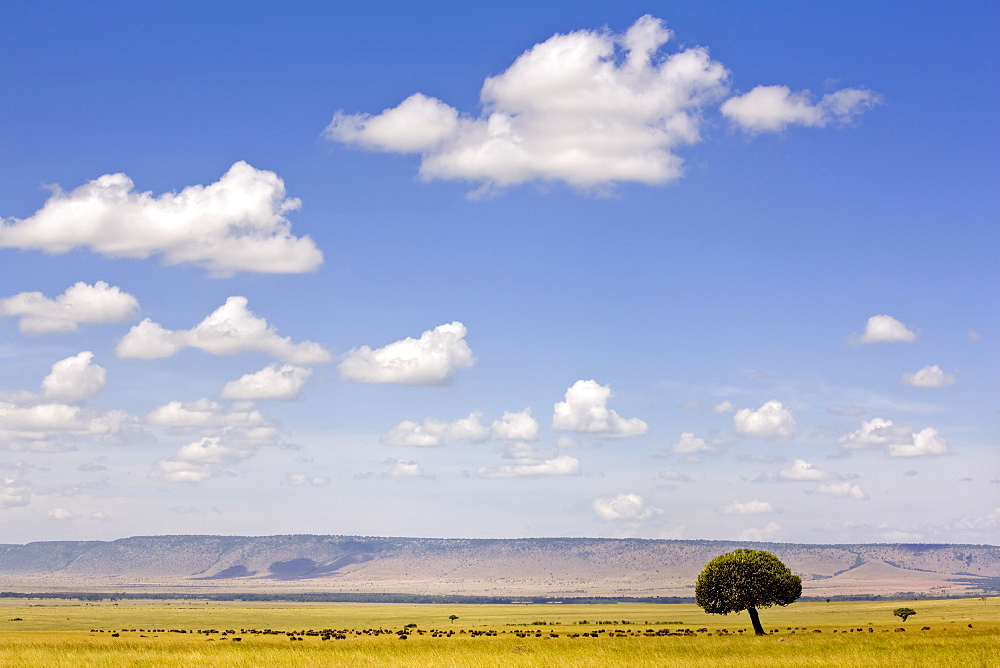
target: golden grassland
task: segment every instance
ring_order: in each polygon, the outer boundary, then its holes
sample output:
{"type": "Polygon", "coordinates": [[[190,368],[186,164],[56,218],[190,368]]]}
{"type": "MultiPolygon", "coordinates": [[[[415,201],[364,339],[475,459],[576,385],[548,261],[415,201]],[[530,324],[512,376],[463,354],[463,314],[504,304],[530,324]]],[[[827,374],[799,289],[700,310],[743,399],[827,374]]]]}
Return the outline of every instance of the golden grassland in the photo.
{"type": "Polygon", "coordinates": [[[765,666],[1000,666],[1000,598],[885,602],[804,602],[760,613],[769,636],[753,637],[747,615],[709,616],[694,604],[495,605],[309,604],[276,602],[106,601],[0,600],[0,666],[330,666],[505,666],[765,666]],[[345,639],[322,640],[318,635],[297,635],[309,629],[350,631],[345,639]],[[905,623],[891,613],[903,605],[918,612],[905,623]],[[694,635],[648,636],[646,630],[678,632],[690,628],[694,635]],[[413,623],[417,625],[403,642],[397,633],[413,623]],[[383,629],[385,634],[356,634],[362,629],[383,629]],[[250,629],[279,631],[273,634],[248,633],[250,629]],[[453,635],[432,637],[434,629],[453,635]]]}

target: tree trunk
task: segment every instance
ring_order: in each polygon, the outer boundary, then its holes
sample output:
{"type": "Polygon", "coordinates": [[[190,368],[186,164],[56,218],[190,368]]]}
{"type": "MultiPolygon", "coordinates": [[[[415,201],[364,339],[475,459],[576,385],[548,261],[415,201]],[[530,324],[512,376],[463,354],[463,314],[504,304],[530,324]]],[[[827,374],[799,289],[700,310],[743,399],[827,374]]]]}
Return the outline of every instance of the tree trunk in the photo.
{"type": "Polygon", "coordinates": [[[747,611],[750,617],[754,631],[756,635],[761,636],[766,635],[764,630],[761,625],[759,618],[758,613],[756,609],[752,607],[748,607],[747,611]]]}

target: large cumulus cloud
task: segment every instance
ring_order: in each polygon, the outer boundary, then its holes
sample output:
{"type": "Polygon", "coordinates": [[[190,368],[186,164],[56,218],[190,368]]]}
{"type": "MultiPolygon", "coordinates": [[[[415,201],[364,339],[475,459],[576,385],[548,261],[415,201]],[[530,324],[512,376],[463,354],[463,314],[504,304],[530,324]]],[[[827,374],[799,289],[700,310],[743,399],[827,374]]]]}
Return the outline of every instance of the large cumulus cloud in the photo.
{"type": "MultiPolygon", "coordinates": [[[[607,30],[584,30],[555,35],[522,53],[505,72],[485,79],[480,94],[482,110],[479,116],[464,114],[442,101],[416,92],[396,106],[375,114],[337,112],[324,132],[326,138],[371,150],[421,155],[420,175],[424,180],[457,179],[481,184],[481,191],[537,180],[563,182],[579,189],[593,189],[624,182],[662,184],[682,176],[683,164],[677,148],[701,142],[705,112],[728,95],[729,71],[700,45],[668,52],[663,49],[674,36],[663,21],[646,14],[620,35],[607,30]]],[[[752,132],[777,131],[792,123],[819,126],[853,117],[876,102],[875,94],[858,89],[837,90],[813,104],[807,92],[795,93],[783,86],[760,87],[727,102],[722,111],[732,122],[752,132]]]]}
{"type": "Polygon", "coordinates": [[[106,174],[67,193],[57,188],[41,209],[26,219],[0,219],[0,248],[30,249],[59,254],[83,247],[109,257],[145,258],[159,254],[167,265],[189,263],[205,267],[214,275],[227,276],[242,271],[272,273],[300,273],[314,270],[322,263],[322,254],[310,238],[293,236],[286,214],[302,205],[298,199],[286,197],[284,182],[275,172],[259,170],[242,161],[235,163],[215,184],[189,186],[177,193],[163,193],[137,192],[131,179],[123,173],[106,174]]]}

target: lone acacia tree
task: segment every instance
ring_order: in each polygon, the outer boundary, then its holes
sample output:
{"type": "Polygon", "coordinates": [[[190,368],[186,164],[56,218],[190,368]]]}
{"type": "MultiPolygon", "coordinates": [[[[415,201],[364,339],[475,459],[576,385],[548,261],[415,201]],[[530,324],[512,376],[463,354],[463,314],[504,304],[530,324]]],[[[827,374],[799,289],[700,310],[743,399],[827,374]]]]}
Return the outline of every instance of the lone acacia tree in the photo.
{"type": "Polygon", "coordinates": [[[802,590],[801,578],[792,574],[791,570],[770,552],[745,549],[740,549],[715,558],[706,565],[697,579],[695,590],[696,602],[706,613],[725,614],[747,610],[756,635],[765,635],[758,616],[758,609],[776,605],[785,606],[800,598],[802,590]]]}
{"type": "Polygon", "coordinates": [[[900,607],[893,611],[894,616],[901,617],[904,623],[908,617],[916,614],[916,611],[911,608],[905,607],[900,607]]]}

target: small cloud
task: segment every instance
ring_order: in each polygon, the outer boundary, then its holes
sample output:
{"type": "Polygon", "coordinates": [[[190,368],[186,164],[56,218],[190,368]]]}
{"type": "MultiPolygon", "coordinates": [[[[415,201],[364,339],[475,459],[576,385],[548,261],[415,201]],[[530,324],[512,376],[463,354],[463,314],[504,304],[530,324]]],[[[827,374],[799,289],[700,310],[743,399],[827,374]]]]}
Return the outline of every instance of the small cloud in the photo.
{"type": "Polygon", "coordinates": [[[881,540],[890,543],[908,543],[921,542],[924,538],[923,534],[922,534],[900,530],[892,530],[881,534],[881,540]]]}
{"type": "Polygon", "coordinates": [[[60,507],[51,509],[47,512],[47,516],[52,519],[60,521],[75,519],[77,515],[69,509],[60,507]]]}
{"type": "Polygon", "coordinates": [[[734,427],[739,435],[770,440],[787,440],[794,437],[796,424],[792,412],[779,401],[770,400],[756,410],[744,409],[737,411],[733,417],[734,427]]]}
{"type": "Polygon", "coordinates": [[[493,422],[490,428],[490,437],[496,440],[511,441],[536,441],[539,437],[539,423],[532,417],[530,408],[526,408],[520,412],[511,412],[505,411],[502,418],[493,422]]]}
{"type": "Polygon", "coordinates": [[[462,323],[456,321],[422,333],[419,339],[407,338],[374,350],[368,346],[352,349],[338,366],[341,377],[345,380],[362,383],[395,383],[417,386],[443,386],[452,383],[455,370],[473,366],[476,360],[465,339],[468,330],[462,323]]]}
{"type": "Polygon", "coordinates": [[[658,479],[664,481],[672,483],[686,483],[691,481],[690,477],[680,472],[673,470],[663,470],[658,473],[658,479]]]}
{"type": "Polygon", "coordinates": [[[570,456],[563,455],[547,459],[539,460],[531,458],[518,458],[518,463],[494,468],[490,467],[480,467],[477,471],[478,476],[485,478],[525,477],[544,476],[573,476],[580,475],[580,465],[577,459],[570,456]]]}
{"type": "Polygon", "coordinates": [[[611,498],[599,498],[594,500],[592,507],[600,518],[610,521],[641,521],[663,513],[661,509],[648,505],[640,495],[632,493],[623,493],[611,498]]]}
{"type": "Polygon", "coordinates": [[[417,462],[395,458],[388,458],[382,462],[390,467],[386,472],[382,474],[382,477],[393,478],[407,478],[424,477],[424,473],[421,467],[417,462]]]}
{"type": "Polygon", "coordinates": [[[762,528],[747,528],[741,534],[739,539],[742,541],[749,541],[756,542],[767,541],[771,539],[779,533],[781,527],[776,522],[772,521],[762,528]]]}
{"type": "Polygon", "coordinates": [[[241,376],[238,380],[230,381],[223,388],[219,396],[227,399],[250,400],[270,399],[285,400],[297,399],[300,395],[302,386],[312,373],[312,369],[286,364],[274,363],[256,372],[241,376]]]}
{"type": "Polygon", "coordinates": [[[887,315],[876,315],[868,318],[864,333],[860,335],[852,335],[851,342],[857,344],[892,343],[913,343],[917,339],[917,334],[895,318],[887,315]]]}
{"type": "Polygon", "coordinates": [[[846,123],[881,102],[881,97],[869,90],[848,88],[831,93],[814,103],[810,91],[792,92],[787,86],[779,85],[764,86],[760,85],[743,95],[730,98],[722,104],[721,111],[731,122],[750,134],[758,134],[764,132],[780,132],[790,125],[801,125],[809,127],[824,127],[832,123],[846,123]]]}
{"type": "Polygon", "coordinates": [[[307,474],[298,473],[285,475],[284,484],[295,486],[312,486],[316,487],[325,486],[331,481],[329,479],[321,476],[315,476],[307,474]]]}
{"type": "Polygon", "coordinates": [[[724,400],[724,401],[713,406],[711,409],[713,413],[729,413],[736,412],[737,408],[735,404],[728,400],[724,400]]]}
{"type": "Polygon", "coordinates": [[[890,420],[882,418],[874,418],[869,421],[864,421],[859,429],[843,436],[839,440],[841,447],[847,450],[857,450],[879,448],[884,448],[890,457],[911,457],[944,455],[949,452],[947,441],[936,429],[928,427],[918,432],[911,426],[897,426],[890,420]]]}
{"type": "Polygon", "coordinates": [[[888,454],[892,457],[908,457],[937,456],[947,454],[949,451],[946,439],[942,437],[936,429],[928,427],[912,435],[912,443],[890,444],[888,454]]]}
{"type": "Polygon", "coordinates": [[[139,305],[135,297],[103,281],[98,281],[93,286],[79,281],[51,301],[39,292],[25,292],[0,300],[0,316],[18,317],[20,332],[30,335],[76,332],[81,323],[123,323],[134,319],[138,315],[139,305]]]}
{"type": "Polygon", "coordinates": [[[952,374],[947,374],[937,365],[923,367],[914,373],[904,374],[900,377],[900,382],[920,388],[936,388],[945,387],[953,384],[956,377],[952,374]]]}
{"type": "Polygon", "coordinates": [[[232,472],[234,468],[254,457],[260,448],[268,446],[280,446],[284,444],[278,429],[257,410],[227,409],[206,399],[194,403],[171,402],[156,409],[147,416],[147,422],[164,426],[178,433],[196,432],[200,438],[178,449],[171,458],[155,462],[150,477],[178,483],[197,483],[232,472]]]}
{"type": "Polygon", "coordinates": [[[87,351],[52,364],[51,373],[43,380],[41,397],[29,392],[20,392],[5,396],[0,395],[0,449],[27,450],[38,452],[63,452],[76,449],[72,441],[84,441],[114,444],[148,442],[151,436],[142,429],[138,419],[120,410],[103,411],[98,409],[87,409],[77,405],[97,395],[106,385],[106,371],[101,367],[92,363],[93,353],[87,351]]]}
{"type": "Polygon", "coordinates": [[[646,434],[649,430],[648,424],[638,418],[625,419],[606,405],[612,394],[610,385],[603,386],[592,380],[579,380],[565,392],[565,401],[555,403],[552,424],[553,429],[592,434],[598,436],[612,438],[624,438],[646,434]]]}
{"type": "Polygon", "coordinates": [[[847,481],[819,484],[815,491],[818,493],[828,495],[837,498],[850,498],[859,500],[863,500],[869,498],[867,494],[863,491],[859,484],[847,481]]]}
{"type": "Polygon", "coordinates": [[[54,402],[72,404],[81,403],[98,395],[106,387],[106,370],[102,367],[92,363],[94,355],[89,351],[84,351],[73,357],[67,358],[52,365],[50,374],[43,379],[42,384],[44,399],[54,402]]]}
{"type": "Polygon", "coordinates": [[[91,521],[102,522],[108,522],[112,521],[112,518],[102,511],[95,511],[90,513],[89,517],[91,521]]]}
{"type": "Polygon", "coordinates": [[[764,481],[766,479],[771,480],[792,482],[807,481],[818,481],[825,480],[831,477],[831,474],[816,468],[814,465],[802,459],[795,459],[792,465],[788,468],[780,471],[776,476],[767,476],[758,480],[764,481]]]}
{"type": "Polygon", "coordinates": [[[684,410],[693,410],[701,407],[703,402],[699,399],[695,398],[681,404],[680,408],[684,410]]]}
{"type": "Polygon", "coordinates": [[[260,411],[250,405],[232,405],[228,408],[222,404],[206,398],[190,402],[171,401],[154,409],[146,416],[145,421],[149,424],[166,427],[178,432],[209,429],[220,431],[238,427],[251,429],[266,427],[271,424],[260,411]]]}
{"type": "Polygon", "coordinates": [[[703,439],[695,436],[693,432],[683,432],[675,443],[672,444],[671,451],[677,454],[686,454],[711,453],[717,450],[703,439]]]}
{"type": "Polygon", "coordinates": [[[734,501],[721,508],[719,512],[724,515],[739,514],[756,514],[771,513],[775,510],[769,502],[754,499],[747,502],[734,501]]]}
{"type": "Polygon", "coordinates": [[[22,507],[30,504],[32,497],[32,489],[26,482],[13,478],[2,478],[0,481],[0,509],[7,509],[15,507],[22,507]]]}
{"type": "Polygon", "coordinates": [[[482,441],[488,438],[490,431],[480,421],[482,417],[482,412],[473,412],[467,417],[449,423],[431,418],[426,419],[422,424],[407,420],[399,423],[381,435],[380,440],[383,445],[429,447],[438,447],[443,445],[446,440],[459,440],[482,441]]]}
{"type": "Polygon", "coordinates": [[[290,337],[282,337],[262,318],[257,316],[247,308],[248,299],[241,296],[230,296],[225,303],[190,330],[169,330],[147,318],[131,328],[116,346],[115,353],[118,358],[157,359],[172,357],[187,347],[197,348],[214,355],[232,355],[250,352],[265,353],[281,361],[296,365],[309,365],[329,362],[332,358],[329,352],[318,344],[310,341],[293,343],[290,337]]]}

